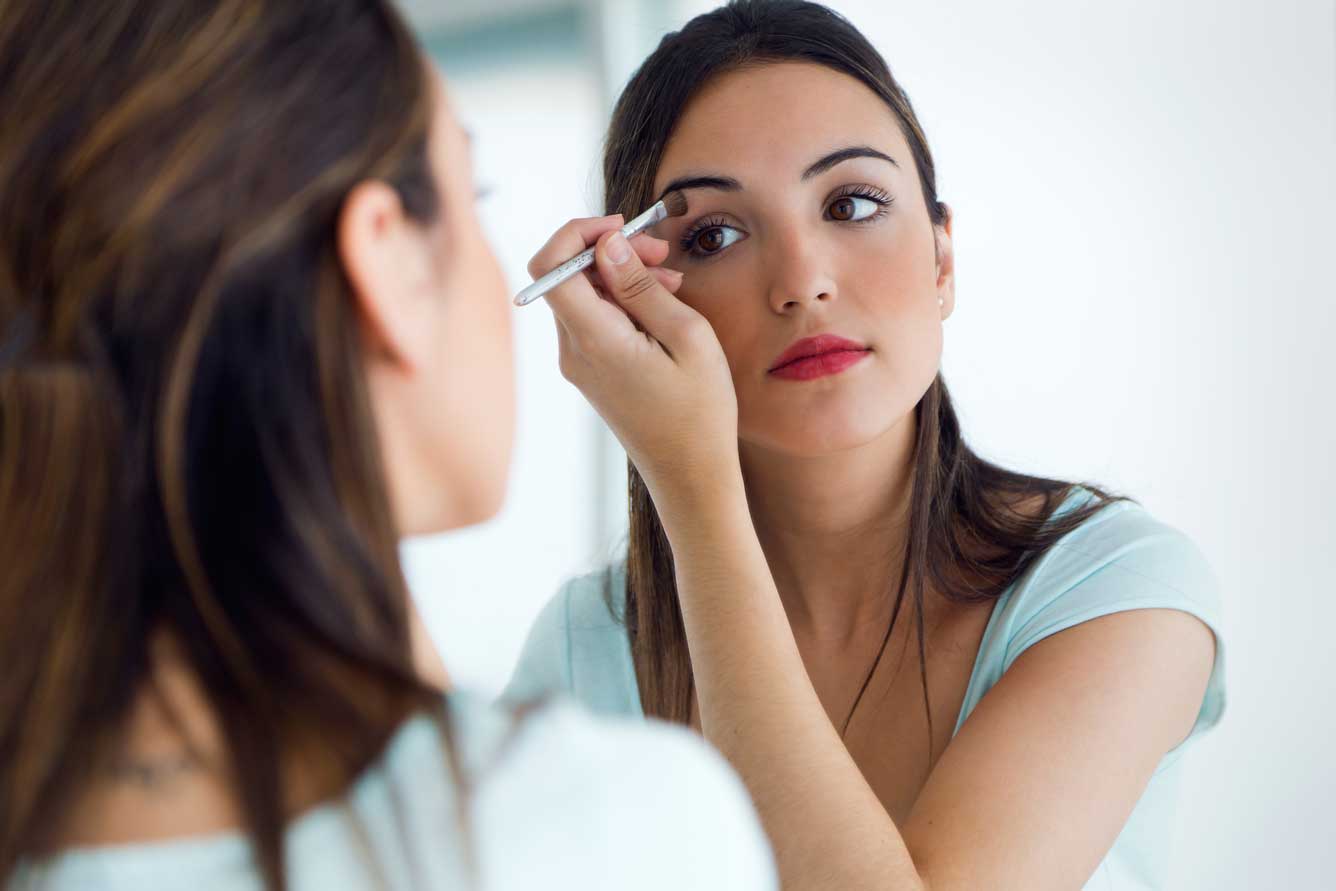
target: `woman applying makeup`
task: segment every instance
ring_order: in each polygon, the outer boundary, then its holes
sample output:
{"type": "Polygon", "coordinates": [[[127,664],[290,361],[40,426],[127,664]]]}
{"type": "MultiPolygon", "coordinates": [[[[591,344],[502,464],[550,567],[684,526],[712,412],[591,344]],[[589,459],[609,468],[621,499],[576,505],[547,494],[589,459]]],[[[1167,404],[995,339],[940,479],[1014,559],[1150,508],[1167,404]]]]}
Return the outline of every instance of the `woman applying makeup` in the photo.
{"type": "Polygon", "coordinates": [[[537,276],[591,243],[598,246],[597,272],[551,291],[564,375],[583,391],[625,445],[630,461],[630,538],[626,561],[565,585],[537,621],[507,694],[512,700],[561,689],[601,711],[663,717],[698,729],[741,772],[774,845],[786,889],[1146,889],[1164,884],[1184,744],[1217,722],[1224,704],[1216,582],[1191,541],[1126,498],[995,467],[968,450],[939,371],[944,322],[955,308],[950,209],[938,200],[931,154],[910,105],[879,55],[851,25],[822,7],[802,2],[738,2],[698,18],[665,39],[627,85],[613,116],[604,162],[607,209],[622,216],[570,222],[532,261],[537,276]],[[660,224],[634,253],[610,230],[671,190],[687,196],[687,214],[660,224]]]}
{"type": "Polygon", "coordinates": [[[512,354],[505,283],[477,218],[467,142],[441,82],[390,3],[365,0],[303,2],[0,2],[0,448],[0,886],[13,889],[320,889],[731,887],[774,888],[773,864],[743,789],[719,757],[687,732],[590,720],[571,708],[543,707],[512,715],[452,689],[412,610],[397,553],[400,536],[468,526],[494,515],[504,497],[513,429],[512,354]]]}

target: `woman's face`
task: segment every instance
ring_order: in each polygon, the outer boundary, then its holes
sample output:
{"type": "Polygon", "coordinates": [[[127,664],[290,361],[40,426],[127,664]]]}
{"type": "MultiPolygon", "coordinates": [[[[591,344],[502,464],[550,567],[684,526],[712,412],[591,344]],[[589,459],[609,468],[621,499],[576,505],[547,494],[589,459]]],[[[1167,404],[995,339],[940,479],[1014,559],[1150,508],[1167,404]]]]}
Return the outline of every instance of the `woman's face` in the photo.
{"type": "Polygon", "coordinates": [[[422,409],[432,422],[431,440],[444,474],[443,486],[450,494],[449,514],[443,517],[443,526],[451,528],[487,520],[500,509],[506,491],[514,431],[514,371],[511,306],[505,280],[496,256],[486,239],[476,209],[476,187],[468,138],[449,103],[444,81],[437,79],[437,105],[430,151],[443,213],[434,234],[440,263],[440,304],[443,310],[431,378],[437,386],[422,409]]]}
{"type": "Polygon", "coordinates": [[[686,272],[678,296],[708,318],[729,361],[739,407],[739,435],[743,446],[797,456],[828,454],[862,445],[886,433],[908,416],[937,374],[942,346],[942,323],[954,302],[949,222],[936,230],[929,220],[912,155],[889,107],[861,82],[825,67],[800,63],[778,63],[731,72],[708,85],[686,108],[666,149],[655,180],[655,195],[686,181],[705,179],[704,185],[686,188],[688,214],[660,224],[656,231],[672,245],[666,265],[686,272]],[[781,355],[797,341],[825,333],[844,338],[866,349],[777,368],[781,355]]]}
{"type": "Polygon", "coordinates": [[[425,227],[405,216],[394,191],[374,181],[354,189],[345,205],[344,259],[361,295],[371,342],[367,356],[369,386],[392,503],[401,534],[422,534],[465,526],[489,519],[500,509],[506,491],[514,427],[514,379],[510,305],[504,278],[478,219],[468,139],[453,111],[443,79],[433,72],[434,115],[429,141],[429,158],[440,201],[440,216],[425,227]]]}

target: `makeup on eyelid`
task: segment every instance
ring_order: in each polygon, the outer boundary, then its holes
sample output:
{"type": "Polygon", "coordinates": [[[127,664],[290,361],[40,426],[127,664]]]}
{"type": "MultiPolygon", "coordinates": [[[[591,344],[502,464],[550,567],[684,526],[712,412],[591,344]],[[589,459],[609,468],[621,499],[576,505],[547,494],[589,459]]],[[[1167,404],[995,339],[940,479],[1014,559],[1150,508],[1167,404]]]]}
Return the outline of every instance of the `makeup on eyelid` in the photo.
{"type": "MultiPolygon", "coordinates": [[[[826,199],[823,218],[831,221],[856,225],[866,224],[882,219],[894,202],[894,197],[884,190],[874,186],[860,184],[840,187],[826,199]],[[836,206],[846,206],[848,210],[838,214],[833,211],[836,206]]],[[[726,248],[740,241],[743,237],[726,237],[713,239],[714,243],[708,245],[699,243],[702,236],[730,231],[744,235],[738,227],[728,225],[728,219],[718,214],[710,214],[690,225],[677,240],[677,248],[693,261],[701,261],[722,253],[726,248]]]]}

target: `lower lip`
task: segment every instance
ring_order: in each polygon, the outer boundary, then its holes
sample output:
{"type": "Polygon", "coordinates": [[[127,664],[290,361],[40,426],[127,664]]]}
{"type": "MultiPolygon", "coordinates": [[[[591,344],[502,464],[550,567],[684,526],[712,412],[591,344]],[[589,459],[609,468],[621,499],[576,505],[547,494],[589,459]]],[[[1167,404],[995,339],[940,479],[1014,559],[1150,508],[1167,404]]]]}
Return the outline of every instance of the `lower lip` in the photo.
{"type": "Polygon", "coordinates": [[[862,360],[869,354],[869,350],[848,350],[831,352],[802,359],[783,366],[770,372],[775,377],[793,380],[810,380],[839,373],[862,360]]]}

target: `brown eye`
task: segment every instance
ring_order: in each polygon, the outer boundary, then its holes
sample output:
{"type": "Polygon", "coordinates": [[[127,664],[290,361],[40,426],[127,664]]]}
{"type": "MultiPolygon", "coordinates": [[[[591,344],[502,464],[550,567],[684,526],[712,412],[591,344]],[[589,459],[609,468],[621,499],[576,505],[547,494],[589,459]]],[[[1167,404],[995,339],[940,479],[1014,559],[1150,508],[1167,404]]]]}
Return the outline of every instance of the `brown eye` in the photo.
{"type": "Polygon", "coordinates": [[[725,241],[723,231],[721,227],[715,227],[702,232],[697,238],[697,244],[700,249],[707,253],[712,253],[721,249],[725,245],[725,241]]]}
{"type": "Polygon", "coordinates": [[[848,221],[853,219],[856,211],[854,200],[848,196],[837,200],[830,205],[829,211],[831,218],[840,221],[848,221]]]}
{"type": "Polygon", "coordinates": [[[721,253],[735,243],[745,238],[745,234],[733,226],[712,219],[703,221],[683,234],[680,244],[683,252],[696,259],[711,257],[721,253]]]}
{"type": "Polygon", "coordinates": [[[824,218],[839,222],[851,222],[856,223],[873,220],[880,217],[892,199],[888,196],[876,195],[851,194],[837,197],[827,207],[824,218]]]}

